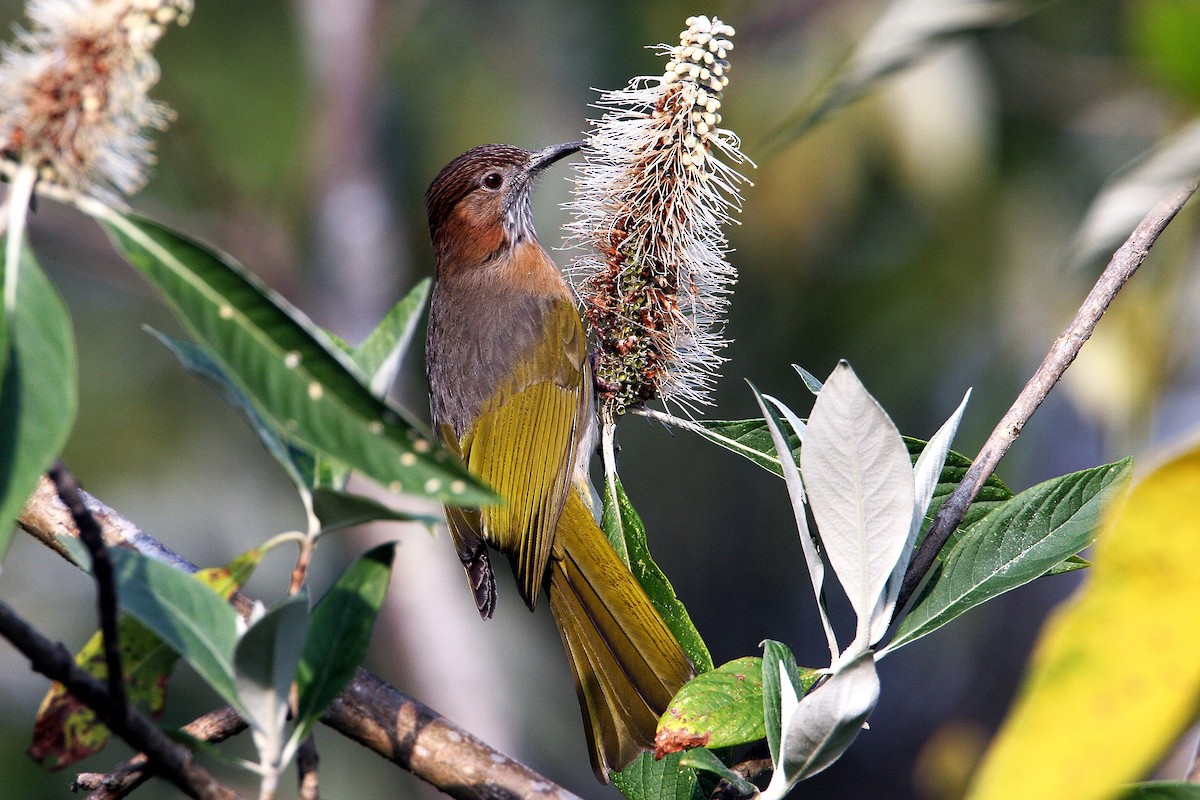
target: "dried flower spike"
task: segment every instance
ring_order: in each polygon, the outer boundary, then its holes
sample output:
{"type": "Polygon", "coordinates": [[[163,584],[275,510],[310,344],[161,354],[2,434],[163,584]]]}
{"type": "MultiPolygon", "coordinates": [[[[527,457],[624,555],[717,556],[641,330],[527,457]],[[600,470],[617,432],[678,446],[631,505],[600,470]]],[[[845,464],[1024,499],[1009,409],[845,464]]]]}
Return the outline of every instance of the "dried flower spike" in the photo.
{"type": "Polygon", "coordinates": [[[171,117],[168,107],[146,96],[160,74],[151,51],[170,22],[185,24],[192,10],[192,0],[30,0],[26,11],[32,25],[28,31],[18,31],[16,42],[0,51],[0,168],[12,177],[17,164],[34,169],[40,182],[55,184],[69,192],[105,200],[134,193],[144,184],[148,167],[153,163],[152,144],[145,129],[164,129],[171,117]]]}
{"type": "Polygon", "coordinates": [[[574,242],[595,252],[576,260],[569,273],[595,337],[594,369],[606,421],[655,398],[691,407],[707,404],[717,369],[722,362],[724,311],[737,273],[725,258],[729,246],[721,228],[740,205],[738,187],[746,179],[716,156],[738,165],[744,161],[736,135],[720,127],[722,92],[727,85],[732,29],[717,18],[691,17],[677,47],[660,46],[670,59],[662,77],[636,78],[623,90],[604,92],[596,105],[605,112],[590,135],[574,191],[572,232],[574,242]]]}

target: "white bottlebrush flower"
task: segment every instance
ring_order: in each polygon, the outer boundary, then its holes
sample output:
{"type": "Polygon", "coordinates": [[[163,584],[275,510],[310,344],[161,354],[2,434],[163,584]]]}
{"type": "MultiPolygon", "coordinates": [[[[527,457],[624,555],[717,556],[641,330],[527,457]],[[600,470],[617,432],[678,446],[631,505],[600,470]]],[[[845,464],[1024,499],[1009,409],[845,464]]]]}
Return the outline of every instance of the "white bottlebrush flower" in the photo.
{"type": "Polygon", "coordinates": [[[669,59],[664,76],[635,78],[625,89],[603,92],[596,106],[605,112],[590,133],[571,202],[573,242],[593,252],[574,261],[569,274],[595,338],[595,378],[607,420],[656,398],[690,407],[707,404],[717,368],[722,362],[724,313],[736,272],[726,259],[728,244],[722,229],[740,204],[738,186],[746,180],[728,165],[745,162],[736,135],[720,127],[722,92],[727,85],[732,29],[717,18],[691,17],[677,47],[660,46],[669,59]]]}
{"type": "Polygon", "coordinates": [[[166,106],[146,96],[160,74],[151,50],[171,22],[185,24],[192,10],[192,0],[30,0],[27,8],[30,30],[18,31],[16,41],[0,50],[0,167],[12,178],[18,164],[36,171],[38,180],[72,192],[105,200],[135,192],[144,184],[148,167],[153,163],[152,144],[146,129],[164,129],[172,114],[166,106]]]}

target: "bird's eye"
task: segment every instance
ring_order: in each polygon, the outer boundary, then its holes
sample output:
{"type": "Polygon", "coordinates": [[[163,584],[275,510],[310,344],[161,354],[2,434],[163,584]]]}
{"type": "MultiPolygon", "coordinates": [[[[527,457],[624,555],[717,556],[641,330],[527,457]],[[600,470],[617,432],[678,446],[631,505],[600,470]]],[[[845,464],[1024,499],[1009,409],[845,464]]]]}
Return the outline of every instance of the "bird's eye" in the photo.
{"type": "Polygon", "coordinates": [[[493,172],[486,175],[483,179],[483,184],[486,188],[494,190],[500,188],[503,182],[503,178],[501,174],[497,172],[493,172]]]}

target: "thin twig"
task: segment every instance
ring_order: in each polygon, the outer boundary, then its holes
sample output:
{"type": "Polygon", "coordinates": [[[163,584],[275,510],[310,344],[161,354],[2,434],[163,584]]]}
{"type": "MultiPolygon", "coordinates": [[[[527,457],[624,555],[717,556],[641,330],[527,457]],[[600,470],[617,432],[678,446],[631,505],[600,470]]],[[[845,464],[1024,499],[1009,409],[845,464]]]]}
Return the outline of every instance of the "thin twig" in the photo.
{"type": "Polygon", "coordinates": [[[291,574],[290,583],[288,591],[289,595],[293,595],[299,592],[305,582],[309,565],[316,547],[317,541],[316,537],[312,535],[307,535],[299,542],[299,551],[296,563],[291,574]]]}
{"type": "Polygon", "coordinates": [[[81,540],[88,549],[92,563],[92,573],[97,585],[97,601],[107,675],[108,693],[117,714],[128,708],[124,682],[124,673],[117,629],[118,607],[116,583],[113,566],[99,525],[84,503],[79,485],[74,476],[61,460],[57,460],[48,473],[57,493],[70,512],[81,540]]]}
{"type": "Polygon", "coordinates": [[[0,602],[0,634],[28,659],[34,670],[64,685],[73,696],[93,710],[112,731],[134,747],[148,754],[156,772],[172,782],[189,796],[206,800],[232,800],[238,796],[219,782],[194,760],[190,750],[170,740],[151,720],[132,708],[115,706],[103,683],[77,665],[65,647],[44,637],[5,603],[0,602]]]}
{"type": "MultiPolygon", "coordinates": [[[[321,718],[324,724],[379,754],[452,797],[473,800],[488,797],[520,797],[535,800],[579,800],[575,795],[533,770],[493,748],[428,707],[360,668],[351,682],[321,718]]],[[[186,572],[196,572],[198,567],[170,550],[107,505],[83,492],[84,501],[101,526],[108,546],[126,545],[186,572]]],[[[76,535],[69,516],[49,480],[43,478],[18,520],[20,527],[58,553],[66,552],[56,537],[76,535]]],[[[242,614],[249,614],[250,599],[236,592],[231,602],[242,614]]]]}
{"type": "Polygon", "coordinates": [[[1151,248],[1166,227],[1196,190],[1200,181],[1193,180],[1164,199],[1150,211],[1112,258],[1071,322],[1059,336],[1034,374],[987,440],[961,482],[940,509],[931,528],[919,547],[908,567],[896,607],[898,614],[918,592],[943,546],[964,518],[970,504],[1038,407],[1076,357],[1114,297],[1144,261],[1151,248]]]}
{"type": "MultiPolygon", "coordinates": [[[[122,800],[153,776],[149,769],[149,758],[142,752],[107,773],[79,773],[71,787],[73,792],[91,791],[85,800],[122,800]]],[[[197,739],[211,744],[221,742],[247,729],[246,721],[231,707],[225,707],[208,713],[183,726],[182,731],[197,739]]]]}

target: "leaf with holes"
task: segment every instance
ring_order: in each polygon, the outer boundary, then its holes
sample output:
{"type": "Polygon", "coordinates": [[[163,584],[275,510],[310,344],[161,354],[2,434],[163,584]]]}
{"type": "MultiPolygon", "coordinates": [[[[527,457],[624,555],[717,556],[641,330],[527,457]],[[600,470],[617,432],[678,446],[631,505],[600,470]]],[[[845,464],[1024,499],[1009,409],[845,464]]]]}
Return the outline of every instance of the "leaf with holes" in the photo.
{"type": "Polygon", "coordinates": [[[117,248],[153,284],[196,339],[203,343],[264,417],[311,450],[330,455],[395,490],[463,504],[487,504],[497,499],[403,412],[374,396],[347,355],[297,309],[261,284],[232,259],[149,220],[107,210],[101,220],[117,248]]]}
{"type": "Polygon", "coordinates": [[[764,738],[762,694],[762,665],[759,657],[743,657],[702,673],[681,688],[660,719],[655,739],[655,756],[659,757],[691,747],[727,747],[764,738]]]}

